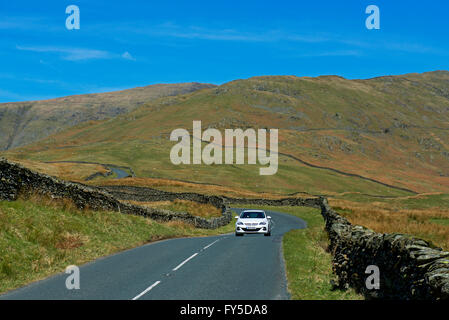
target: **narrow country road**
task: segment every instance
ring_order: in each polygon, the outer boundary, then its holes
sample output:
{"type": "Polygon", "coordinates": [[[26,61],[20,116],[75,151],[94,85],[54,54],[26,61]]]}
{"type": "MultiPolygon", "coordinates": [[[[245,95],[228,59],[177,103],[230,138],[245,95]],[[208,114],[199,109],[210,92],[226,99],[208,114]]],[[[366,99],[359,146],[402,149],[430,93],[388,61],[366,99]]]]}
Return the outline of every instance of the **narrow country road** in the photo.
{"type": "Polygon", "coordinates": [[[109,166],[109,169],[114,173],[117,175],[116,179],[120,179],[125,178],[130,176],[129,173],[124,170],[121,169],[116,167],[109,166]]]}
{"type": "MultiPolygon", "coordinates": [[[[278,212],[266,211],[272,218],[273,224],[272,237],[254,234],[236,238],[234,234],[196,238],[172,239],[149,244],[96,260],[80,267],[80,290],[66,290],[65,281],[69,275],[62,273],[0,296],[0,299],[118,299],[130,300],[135,299],[186,299],[190,300],[219,299],[231,300],[236,299],[288,299],[287,284],[281,246],[283,234],[292,229],[306,228],[306,222],[296,217],[278,212]]],[[[243,209],[235,209],[238,213],[243,209]]]]}

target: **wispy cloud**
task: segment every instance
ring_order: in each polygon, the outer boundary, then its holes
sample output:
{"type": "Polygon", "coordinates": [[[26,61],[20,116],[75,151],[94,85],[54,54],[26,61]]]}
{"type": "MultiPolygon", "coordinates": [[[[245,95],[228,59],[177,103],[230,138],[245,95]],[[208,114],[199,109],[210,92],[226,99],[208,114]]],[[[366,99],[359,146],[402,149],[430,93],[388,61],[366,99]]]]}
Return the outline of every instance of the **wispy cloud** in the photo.
{"type": "Polygon", "coordinates": [[[356,50],[335,50],[331,51],[328,51],[312,53],[307,53],[300,56],[307,57],[337,57],[342,56],[340,57],[347,56],[359,56],[363,54],[360,51],[356,50]]]}
{"type": "Polygon", "coordinates": [[[121,55],[122,57],[123,58],[127,60],[136,61],[136,59],[127,51],[125,52],[121,55]]]}
{"type": "Polygon", "coordinates": [[[80,48],[57,47],[53,46],[16,46],[17,50],[37,52],[52,53],[56,53],[61,55],[62,59],[67,60],[74,61],[94,59],[107,59],[112,58],[112,54],[107,51],[90,49],[80,48]]]}
{"type": "Polygon", "coordinates": [[[311,33],[301,33],[288,30],[278,29],[270,29],[251,31],[243,31],[238,29],[226,28],[220,29],[190,25],[181,25],[171,22],[167,22],[149,27],[139,23],[130,23],[126,25],[121,25],[109,28],[107,30],[113,29],[127,34],[132,33],[139,35],[144,35],[150,37],[171,38],[195,40],[218,41],[245,42],[261,43],[284,42],[312,44],[320,44],[320,43],[345,45],[345,49],[313,54],[316,56],[353,56],[360,55],[362,50],[386,50],[400,52],[421,53],[444,54],[444,52],[430,46],[408,42],[401,41],[400,39],[384,39],[380,41],[367,41],[362,38],[348,36],[334,33],[319,32],[311,33]]]}
{"type": "Polygon", "coordinates": [[[167,37],[197,40],[226,41],[251,42],[270,42],[286,40],[289,41],[312,42],[317,42],[328,41],[328,39],[318,35],[304,35],[284,33],[282,30],[267,30],[259,32],[247,32],[231,28],[219,29],[207,28],[196,26],[182,26],[169,22],[149,27],[142,27],[138,25],[118,26],[118,29],[125,32],[131,32],[137,34],[141,34],[154,37],[167,37]]]}
{"type": "Polygon", "coordinates": [[[398,42],[395,42],[391,43],[385,43],[385,49],[414,53],[423,53],[440,54],[444,54],[444,51],[436,48],[419,44],[409,43],[398,42]]]}
{"type": "Polygon", "coordinates": [[[341,39],[340,42],[343,44],[354,47],[370,50],[384,50],[400,52],[411,53],[424,53],[445,55],[448,52],[434,47],[416,43],[410,42],[405,42],[399,39],[386,39],[378,41],[368,42],[355,40],[353,39],[349,40],[345,39],[341,39]]]}
{"type": "Polygon", "coordinates": [[[120,58],[128,60],[135,60],[135,58],[127,51],[122,54],[118,54],[103,50],[90,49],[86,48],[76,48],[53,46],[21,46],[17,45],[16,50],[37,52],[46,53],[52,53],[60,55],[61,59],[71,61],[76,61],[98,59],[115,59],[120,58]]]}

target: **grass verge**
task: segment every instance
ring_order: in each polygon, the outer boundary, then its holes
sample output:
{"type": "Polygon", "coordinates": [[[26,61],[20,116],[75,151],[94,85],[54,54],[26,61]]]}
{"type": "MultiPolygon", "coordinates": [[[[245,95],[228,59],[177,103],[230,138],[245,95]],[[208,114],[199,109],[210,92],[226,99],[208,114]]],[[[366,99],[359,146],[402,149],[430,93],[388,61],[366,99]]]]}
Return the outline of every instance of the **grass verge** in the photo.
{"type": "Polygon", "coordinates": [[[445,250],[449,250],[449,194],[444,194],[437,193],[433,194],[422,194],[409,197],[405,197],[393,199],[377,199],[377,201],[360,201],[349,198],[343,199],[329,198],[330,205],[339,213],[347,218],[351,223],[364,226],[380,233],[401,233],[411,235],[429,241],[445,250]]]}
{"type": "Polygon", "coordinates": [[[186,200],[176,199],[172,201],[159,201],[147,202],[131,201],[127,201],[130,203],[135,204],[146,207],[164,209],[173,211],[178,212],[186,212],[196,216],[202,217],[207,219],[214,217],[220,217],[222,214],[222,210],[210,204],[200,203],[194,201],[186,200]]]}
{"type": "Polygon", "coordinates": [[[314,208],[305,207],[269,206],[264,207],[250,206],[249,207],[286,213],[296,216],[306,221],[308,226],[306,229],[292,230],[286,233],[283,238],[283,248],[289,291],[293,300],[359,300],[364,298],[352,289],[346,291],[336,290],[332,290],[331,281],[334,277],[332,270],[332,259],[331,254],[326,251],[328,240],[327,235],[324,230],[324,222],[319,210],[314,208]]]}
{"type": "Polygon", "coordinates": [[[69,265],[81,265],[95,259],[150,242],[169,238],[195,236],[205,236],[233,232],[234,220],[228,225],[215,230],[198,229],[188,224],[177,221],[161,223],[141,217],[110,212],[83,210],[78,210],[68,201],[58,202],[49,198],[40,198],[34,196],[28,199],[20,199],[14,202],[0,201],[0,294],[5,292],[62,271],[69,265]]]}

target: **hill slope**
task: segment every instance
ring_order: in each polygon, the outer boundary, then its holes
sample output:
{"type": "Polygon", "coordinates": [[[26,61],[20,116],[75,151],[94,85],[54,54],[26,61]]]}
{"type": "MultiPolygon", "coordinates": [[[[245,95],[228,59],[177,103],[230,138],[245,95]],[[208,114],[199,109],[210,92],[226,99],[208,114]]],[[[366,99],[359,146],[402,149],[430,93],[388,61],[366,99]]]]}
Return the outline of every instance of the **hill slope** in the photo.
{"type": "Polygon", "coordinates": [[[24,145],[36,141],[65,128],[90,120],[100,120],[113,117],[130,111],[145,103],[158,98],[186,93],[201,89],[214,87],[214,85],[195,83],[186,83],[182,84],[160,84],[114,92],[71,96],[49,100],[9,103],[0,103],[0,151],[24,145]]]}
{"type": "Polygon", "coordinates": [[[222,185],[254,191],[278,193],[306,192],[316,194],[331,194],[347,192],[358,192],[376,195],[408,195],[414,192],[449,192],[449,71],[437,71],[429,73],[382,77],[364,80],[349,80],[335,76],[323,76],[315,78],[288,76],[267,76],[233,81],[218,87],[169,98],[162,98],[149,103],[129,113],[112,119],[81,124],[32,145],[5,153],[5,157],[40,161],[77,160],[131,166],[139,177],[156,177],[185,180],[222,185]],[[168,138],[174,128],[184,128],[192,132],[192,120],[202,120],[203,128],[213,127],[223,131],[227,128],[279,128],[279,170],[275,176],[259,176],[258,165],[173,165],[169,160],[170,149],[175,143],[168,138]]]}

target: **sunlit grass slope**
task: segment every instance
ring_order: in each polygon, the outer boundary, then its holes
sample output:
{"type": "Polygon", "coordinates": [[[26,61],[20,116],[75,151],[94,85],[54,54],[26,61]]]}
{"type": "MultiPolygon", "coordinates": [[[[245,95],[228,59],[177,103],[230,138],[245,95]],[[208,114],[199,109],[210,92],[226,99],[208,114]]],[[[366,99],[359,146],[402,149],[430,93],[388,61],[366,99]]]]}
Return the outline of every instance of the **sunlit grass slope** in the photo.
{"type": "Polygon", "coordinates": [[[81,211],[75,208],[70,201],[57,202],[49,198],[34,196],[30,199],[20,199],[14,202],[0,201],[0,293],[46,277],[54,273],[63,272],[68,265],[79,265],[103,256],[158,240],[177,237],[192,236],[201,236],[232,232],[234,225],[234,220],[228,225],[215,230],[197,229],[190,225],[180,222],[159,223],[142,217],[111,212],[94,211],[86,210],[81,211]]]}

